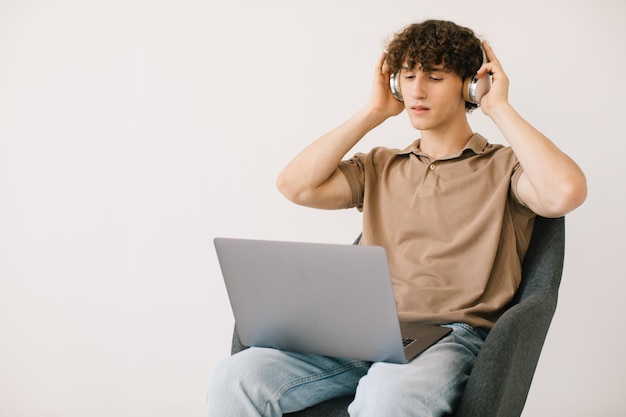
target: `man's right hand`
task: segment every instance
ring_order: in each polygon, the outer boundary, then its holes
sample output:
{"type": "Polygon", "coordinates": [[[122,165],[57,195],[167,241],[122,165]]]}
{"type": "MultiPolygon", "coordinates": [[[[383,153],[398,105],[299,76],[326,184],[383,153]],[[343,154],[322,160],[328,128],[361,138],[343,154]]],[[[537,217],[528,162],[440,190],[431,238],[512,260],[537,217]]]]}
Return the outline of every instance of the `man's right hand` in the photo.
{"type": "Polygon", "coordinates": [[[372,111],[379,114],[386,119],[400,114],[404,109],[404,103],[396,99],[391,92],[390,83],[390,75],[387,60],[387,53],[383,51],[376,65],[374,78],[371,91],[370,98],[368,104],[372,111]]]}

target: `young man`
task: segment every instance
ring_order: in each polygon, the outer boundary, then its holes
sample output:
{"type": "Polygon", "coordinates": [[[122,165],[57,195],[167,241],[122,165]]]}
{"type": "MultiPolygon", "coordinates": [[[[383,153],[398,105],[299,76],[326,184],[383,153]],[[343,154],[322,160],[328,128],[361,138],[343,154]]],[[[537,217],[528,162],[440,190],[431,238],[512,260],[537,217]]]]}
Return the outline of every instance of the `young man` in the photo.
{"type": "Polygon", "coordinates": [[[278,178],[278,188],[290,201],[307,206],[326,209],[355,207],[363,211],[363,243],[383,246],[387,251],[400,320],[426,322],[451,327],[453,332],[408,364],[371,363],[253,348],[230,357],[216,370],[209,394],[209,416],[280,416],[338,396],[357,393],[349,408],[350,416],[442,416],[454,411],[484,338],[518,288],[521,275],[521,264],[530,240],[535,216],[561,217],[581,204],[586,198],[586,179],[577,165],[515,111],[508,102],[509,81],[489,44],[478,40],[471,30],[446,21],[429,21],[409,26],[396,36],[378,62],[369,102],[351,118],[309,145],[286,166],[278,178]],[[375,127],[404,110],[421,137],[402,151],[381,147],[342,161],[347,152],[375,127]],[[492,76],[492,88],[480,101],[480,109],[495,122],[510,146],[494,145],[471,130],[466,113],[476,106],[465,101],[462,91],[465,78],[477,74],[478,78],[492,76]],[[389,77],[398,71],[403,103],[393,97],[389,85],[389,77]]]}

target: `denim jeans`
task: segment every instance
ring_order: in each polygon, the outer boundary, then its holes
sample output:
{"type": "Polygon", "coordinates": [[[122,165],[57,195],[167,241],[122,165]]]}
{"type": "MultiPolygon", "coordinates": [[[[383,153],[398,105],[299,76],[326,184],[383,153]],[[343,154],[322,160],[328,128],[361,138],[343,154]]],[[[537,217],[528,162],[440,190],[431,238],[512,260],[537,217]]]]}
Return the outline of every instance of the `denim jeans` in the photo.
{"type": "Polygon", "coordinates": [[[228,358],[214,370],[207,398],[209,417],[254,416],[277,417],[283,414],[300,410],[332,398],[352,394],[356,395],[348,410],[351,417],[367,417],[442,416],[453,412],[460,398],[476,357],[486,336],[486,332],[461,323],[446,325],[454,330],[408,364],[375,363],[335,358],[263,348],[250,348],[228,358]]]}

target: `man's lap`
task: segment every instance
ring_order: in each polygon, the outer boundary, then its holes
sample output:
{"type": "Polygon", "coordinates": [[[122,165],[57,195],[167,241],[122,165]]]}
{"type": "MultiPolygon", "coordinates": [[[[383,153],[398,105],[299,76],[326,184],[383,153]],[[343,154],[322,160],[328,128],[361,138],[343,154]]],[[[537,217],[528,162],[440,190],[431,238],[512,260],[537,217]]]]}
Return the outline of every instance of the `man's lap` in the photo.
{"type": "MultiPolygon", "coordinates": [[[[333,358],[302,353],[284,352],[273,349],[251,348],[238,353],[229,358],[216,370],[212,385],[232,383],[231,387],[221,387],[226,391],[220,394],[223,400],[230,398],[233,402],[248,401],[263,415],[271,416],[303,409],[332,398],[356,393],[355,400],[350,407],[351,415],[376,415],[380,410],[393,408],[394,415],[400,416],[399,404],[407,404],[414,416],[416,407],[425,407],[443,410],[455,407],[483,341],[484,333],[463,324],[453,324],[451,333],[408,364],[375,363],[333,358]]],[[[233,403],[230,412],[234,412],[239,405],[233,403]]]]}

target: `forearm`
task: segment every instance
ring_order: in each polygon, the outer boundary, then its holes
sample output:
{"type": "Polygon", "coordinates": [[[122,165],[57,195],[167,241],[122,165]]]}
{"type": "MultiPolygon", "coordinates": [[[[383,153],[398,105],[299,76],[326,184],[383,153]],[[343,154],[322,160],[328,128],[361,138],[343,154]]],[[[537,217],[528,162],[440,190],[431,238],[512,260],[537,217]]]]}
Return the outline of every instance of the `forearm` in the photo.
{"type": "Polygon", "coordinates": [[[309,193],[328,181],[348,151],[355,145],[371,130],[383,122],[387,117],[368,107],[364,107],[343,123],[314,141],[298,154],[282,171],[279,175],[277,183],[279,190],[288,198],[293,201],[298,199],[298,195],[309,193]]]}
{"type": "Polygon", "coordinates": [[[579,166],[544,135],[526,121],[508,103],[491,109],[490,115],[510,145],[523,168],[525,177],[522,183],[518,185],[518,190],[527,200],[528,205],[539,214],[553,217],[563,215],[577,207],[584,201],[587,192],[585,176],[579,166]]]}

